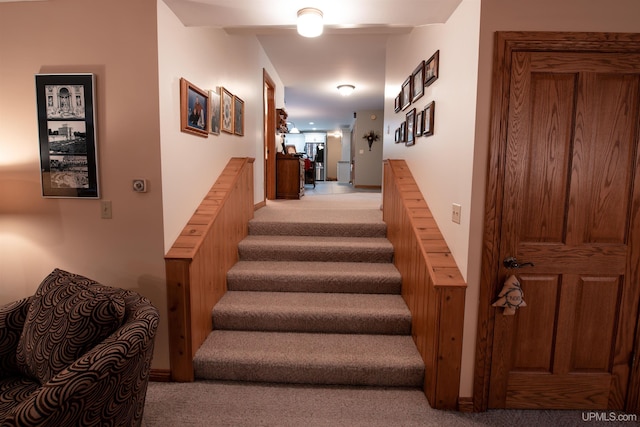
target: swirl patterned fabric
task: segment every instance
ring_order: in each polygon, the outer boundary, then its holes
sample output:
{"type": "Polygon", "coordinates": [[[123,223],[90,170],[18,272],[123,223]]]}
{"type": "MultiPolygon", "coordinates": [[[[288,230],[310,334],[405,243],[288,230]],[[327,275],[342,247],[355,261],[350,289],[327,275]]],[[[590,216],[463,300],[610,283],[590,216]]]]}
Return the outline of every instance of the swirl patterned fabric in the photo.
{"type": "MultiPolygon", "coordinates": [[[[5,413],[2,408],[2,402],[11,398],[6,390],[0,388],[0,427],[13,426],[137,426],[141,423],[156,332],[159,318],[157,309],[147,299],[132,291],[104,287],[89,280],[60,270],[54,270],[54,278],[47,277],[62,286],[73,286],[77,280],[89,285],[93,291],[96,287],[109,294],[114,292],[120,295],[124,304],[124,317],[121,325],[111,334],[51,377],[49,381],[39,386],[32,392],[24,392],[19,396],[20,402],[5,413]],[[92,283],[82,282],[88,280],[92,283]]],[[[0,307],[0,319],[6,316],[0,307]]],[[[102,307],[98,310],[108,310],[102,307]]]]}
{"type": "Polygon", "coordinates": [[[16,351],[17,347],[30,304],[31,298],[26,298],[0,307],[0,379],[14,375],[19,373],[16,358],[16,351]]]}
{"type": "Polygon", "coordinates": [[[60,270],[54,270],[41,284],[32,299],[17,350],[17,362],[24,375],[37,379],[43,385],[52,377],[70,364],[89,349],[112,333],[121,323],[124,313],[124,302],[116,290],[102,286],[90,279],[60,270]]]}

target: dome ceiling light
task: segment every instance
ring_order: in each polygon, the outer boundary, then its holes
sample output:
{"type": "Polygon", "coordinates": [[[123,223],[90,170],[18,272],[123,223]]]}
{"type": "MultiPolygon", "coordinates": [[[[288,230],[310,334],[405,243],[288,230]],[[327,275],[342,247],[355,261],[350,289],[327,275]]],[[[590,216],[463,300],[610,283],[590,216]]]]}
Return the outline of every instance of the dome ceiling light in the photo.
{"type": "Polygon", "coordinates": [[[306,37],[319,37],[323,32],[323,13],[319,9],[307,7],[299,10],[297,13],[298,18],[297,21],[297,30],[300,35],[306,37]]]}
{"type": "Polygon", "coordinates": [[[336,87],[342,96],[349,96],[354,91],[355,87],[354,85],[348,84],[342,84],[336,87]]]}

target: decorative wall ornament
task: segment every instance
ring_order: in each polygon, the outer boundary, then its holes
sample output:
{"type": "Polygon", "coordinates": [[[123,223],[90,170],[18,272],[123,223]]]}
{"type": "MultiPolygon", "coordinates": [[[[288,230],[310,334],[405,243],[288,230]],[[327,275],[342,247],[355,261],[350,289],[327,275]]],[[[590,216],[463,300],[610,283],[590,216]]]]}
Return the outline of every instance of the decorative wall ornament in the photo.
{"type": "Polygon", "coordinates": [[[363,139],[366,139],[368,144],[369,150],[370,152],[372,147],[373,142],[378,140],[379,139],[379,135],[378,135],[372,130],[368,131],[370,132],[364,134],[363,139]]]}
{"type": "Polygon", "coordinates": [[[95,123],[95,76],[91,74],[40,74],[35,76],[39,137],[42,195],[48,197],[99,198],[98,171],[95,123]]]}
{"type": "Polygon", "coordinates": [[[498,296],[498,300],[493,303],[492,306],[497,307],[504,307],[503,315],[514,315],[517,309],[521,307],[525,307],[526,305],[520,283],[514,275],[511,275],[505,282],[503,287],[498,296]]]}

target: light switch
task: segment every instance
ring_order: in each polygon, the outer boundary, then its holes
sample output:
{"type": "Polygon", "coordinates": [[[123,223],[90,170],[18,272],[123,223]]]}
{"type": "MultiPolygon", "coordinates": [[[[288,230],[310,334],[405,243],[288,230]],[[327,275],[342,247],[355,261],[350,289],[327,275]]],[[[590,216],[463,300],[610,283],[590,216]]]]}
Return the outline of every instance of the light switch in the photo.
{"type": "Polygon", "coordinates": [[[101,218],[104,219],[112,219],[112,206],[111,201],[101,201],[101,218]]]}

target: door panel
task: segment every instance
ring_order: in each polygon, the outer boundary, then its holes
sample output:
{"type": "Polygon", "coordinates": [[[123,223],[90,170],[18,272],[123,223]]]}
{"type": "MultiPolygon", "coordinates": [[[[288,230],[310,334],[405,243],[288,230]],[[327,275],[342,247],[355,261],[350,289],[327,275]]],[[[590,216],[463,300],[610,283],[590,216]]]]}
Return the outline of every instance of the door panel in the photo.
{"type": "Polygon", "coordinates": [[[632,184],[636,178],[640,89],[640,55],[577,53],[514,52],[512,57],[504,174],[504,187],[500,233],[500,260],[514,255],[520,263],[533,262],[534,266],[515,271],[501,267],[499,276],[505,278],[515,273],[521,281],[527,306],[519,309],[514,316],[495,315],[489,398],[489,407],[539,408],[623,409],[631,360],[632,340],[638,305],[638,251],[629,243],[637,239],[638,188],[632,184]]]}

